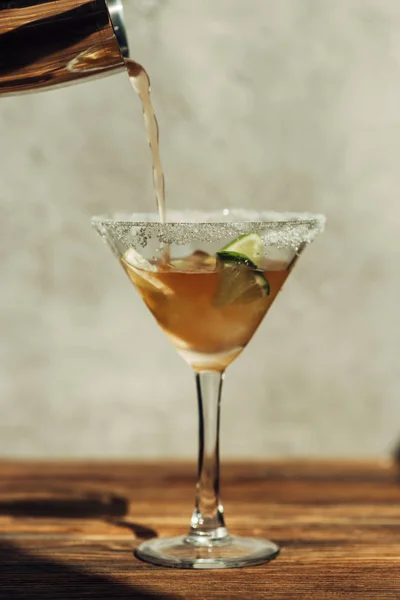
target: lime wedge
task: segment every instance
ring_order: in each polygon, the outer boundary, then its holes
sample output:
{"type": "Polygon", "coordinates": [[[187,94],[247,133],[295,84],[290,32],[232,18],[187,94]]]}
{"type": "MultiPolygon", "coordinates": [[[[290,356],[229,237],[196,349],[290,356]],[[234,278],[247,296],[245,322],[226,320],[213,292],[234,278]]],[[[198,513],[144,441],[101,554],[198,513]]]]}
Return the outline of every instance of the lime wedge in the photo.
{"type": "Polygon", "coordinates": [[[262,239],[259,233],[254,232],[254,233],[245,234],[239,237],[221,249],[219,253],[227,253],[234,254],[238,257],[240,256],[246,258],[252,262],[255,266],[259,265],[260,261],[263,257],[263,244],[262,239]]]}
{"type": "Polygon", "coordinates": [[[220,266],[219,272],[220,276],[218,287],[213,302],[214,305],[220,307],[232,305],[249,303],[266,296],[270,295],[270,286],[268,281],[263,272],[256,270],[256,265],[248,258],[244,255],[234,252],[219,252],[217,256],[220,266]]]}

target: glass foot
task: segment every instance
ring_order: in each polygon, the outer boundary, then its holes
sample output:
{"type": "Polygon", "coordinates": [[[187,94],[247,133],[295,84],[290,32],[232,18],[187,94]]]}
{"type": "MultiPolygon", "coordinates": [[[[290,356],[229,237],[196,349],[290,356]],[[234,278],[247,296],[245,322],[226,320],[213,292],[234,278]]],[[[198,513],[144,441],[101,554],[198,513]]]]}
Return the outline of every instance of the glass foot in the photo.
{"type": "Polygon", "coordinates": [[[191,569],[209,569],[242,567],[261,564],[275,558],[279,553],[279,547],[273,542],[262,539],[228,536],[222,540],[204,541],[200,543],[191,540],[189,536],[181,536],[170,538],[155,538],[141,544],[136,551],[136,556],[142,560],[153,564],[168,567],[191,569]]]}

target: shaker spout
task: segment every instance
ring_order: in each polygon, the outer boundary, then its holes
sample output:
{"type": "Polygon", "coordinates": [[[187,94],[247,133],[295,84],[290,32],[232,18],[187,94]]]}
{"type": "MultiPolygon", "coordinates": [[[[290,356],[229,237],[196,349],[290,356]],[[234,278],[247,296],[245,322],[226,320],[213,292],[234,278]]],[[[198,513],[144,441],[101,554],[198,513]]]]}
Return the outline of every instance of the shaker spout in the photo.
{"type": "Polygon", "coordinates": [[[106,3],[110,17],[115,36],[117,40],[121,54],[125,58],[129,58],[129,48],[125,25],[124,20],[123,5],[121,0],[106,0],[106,3]]]}

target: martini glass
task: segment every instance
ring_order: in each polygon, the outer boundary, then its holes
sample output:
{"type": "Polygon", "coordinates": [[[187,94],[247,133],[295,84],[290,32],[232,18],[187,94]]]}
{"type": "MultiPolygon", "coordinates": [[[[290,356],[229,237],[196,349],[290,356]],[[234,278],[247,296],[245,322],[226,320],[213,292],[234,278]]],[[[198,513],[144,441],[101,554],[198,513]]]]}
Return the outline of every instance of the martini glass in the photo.
{"type": "Polygon", "coordinates": [[[178,352],[195,372],[199,420],[198,477],[194,510],[187,535],[170,538],[154,538],[141,544],[135,553],[143,560],[158,565],[182,568],[229,568],[261,564],[276,557],[280,550],[273,541],[231,535],[226,528],[219,490],[219,438],[221,393],[225,369],[241,352],[248,343],[272,304],[305,247],[324,229],[324,216],[305,213],[277,213],[227,209],[210,213],[188,211],[170,212],[168,223],[159,223],[157,214],[116,215],[112,217],[94,217],[92,221],[94,227],[110,247],[151,312],[178,352]]]}

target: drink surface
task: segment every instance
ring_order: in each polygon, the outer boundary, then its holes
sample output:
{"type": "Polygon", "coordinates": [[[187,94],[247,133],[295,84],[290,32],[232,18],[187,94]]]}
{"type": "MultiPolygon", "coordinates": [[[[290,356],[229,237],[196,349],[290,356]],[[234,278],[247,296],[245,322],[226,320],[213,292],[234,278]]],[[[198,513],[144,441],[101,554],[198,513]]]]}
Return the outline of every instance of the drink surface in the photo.
{"type": "Polygon", "coordinates": [[[153,270],[145,270],[132,265],[128,260],[127,254],[120,260],[123,267],[157,321],[184,359],[197,371],[208,370],[222,371],[234,360],[247,344],[258,327],[283,285],[289,273],[287,269],[278,264],[278,270],[274,270],[274,264],[268,265],[268,270],[252,268],[246,265],[228,265],[203,253],[197,252],[187,258],[173,261],[168,265],[152,263],[153,270]],[[268,294],[263,286],[266,277],[268,284],[268,294]]]}

